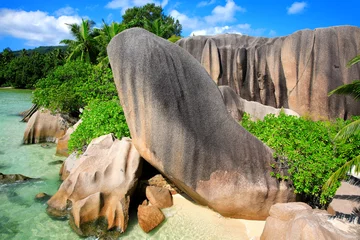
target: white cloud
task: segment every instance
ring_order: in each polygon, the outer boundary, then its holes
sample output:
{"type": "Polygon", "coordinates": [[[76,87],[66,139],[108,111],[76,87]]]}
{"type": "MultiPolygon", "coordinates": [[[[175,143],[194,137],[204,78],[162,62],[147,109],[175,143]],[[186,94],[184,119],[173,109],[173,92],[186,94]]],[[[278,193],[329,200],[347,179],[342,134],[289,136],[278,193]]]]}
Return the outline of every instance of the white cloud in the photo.
{"type": "Polygon", "coordinates": [[[212,13],[210,16],[206,16],[205,19],[206,22],[212,24],[220,22],[231,22],[236,20],[235,17],[236,12],[246,12],[245,8],[243,8],[237,5],[236,4],[233,0],[227,0],[227,2],[225,6],[221,6],[219,5],[215,7],[212,11],[212,13]]]}
{"type": "Polygon", "coordinates": [[[77,10],[72,8],[73,7],[68,6],[67,7],[61,8],[54,12],[55,16],[65,16],[63,15],[68,16],[75,15],[77,14],[77,10]]]}
{"type": "Polygon", "coordinates": [[[247,35],[254,36],[258,36],[262,35],[265,31],[265,29],[259,28],[260,29],[255,29],[251,28],[251,25],[247,23],[243,24],[240,24],[231,26],[225,25],[227,26],[220,26],[210,27],[202,29],[192,31],[190,35],[190,36],[195,35],[195,36],[202,35],[211,35],[228,33],[235,34],[247,35]]]}
{"type": "Polygon", "coordinates": [[[0,36],[10,36],[15,38],[24,39],[28,42],[25,43],[30,46],[49,45],[58,45],[61,40],[71,38],[70,30],[66,24],[79,23],[81,22],[81,18],[77,15],[73,16],[60,16],[58,17],[52,16],[45,12],[39,11],[29,11],[6,9],[0,9],[0,36]]]}
{"type": "Polygon", "coordinates": [[[268,35],[271,37],[275,37],[277,35],[276,31],[272,30],[270,30],[268,35]]]}
{"type": "Polygon", "coordinates": [[[227,0],[226,5],[222,6],[218,5],[212,11],[211,15],[206,16],[202,18],[196,17],[190,17],[184,14],[177,11],[178,10],[173,10],[169,13],[173,18],[179,20],[184,30],[188,30],[193,31],[197,29],[196,31],[199,31],[203,33],[219,33],[220,29],[225,29],[224,25],[222,26],[215,26],[219,23],[224,23],[236,21],[235,16],[236,12],[242,12],[246,11],[243,7],[237,6],[233,0],[227,0]]]}
{"type": "Polygon", "coordinates": [[[181,13],[176,10],[172,10],[170,13],[170,17],[171,16],[175,19],[179,20],[179,21],[184,29],[195,29],[201,27],[202,23],[201,22],[198,18],[191,18],[187,16],[186,15],[181,13]]]}
{"type": "Polygon", "coordinates": [[[113,0],[109,2],[108,2],[105,7],[107,8],[114,9],[121,9],[121,13],[123,14],[128,8],[144,6],[145,5],[148,3],[153,3],[157,6],[162,6],[163,8],[168,4],[168,0],[157,1],[151,0],[113,0]]]}
{"type": "Polygon", "coordinates": [[[216,1],[217,0],[211,0],[209,1],[202,1],[196,5],[198,6],[196,7],[203,7],[214,4],[216,1]]]}
{"type": "Polygon", "coordinates": [[[297,14],[302,12],[305,8],[306,6],[307,8],[307,3],[305,2],[294,2],[291,6],[287,8],[287,13],[291,15],[292,14],[297,14]]]}

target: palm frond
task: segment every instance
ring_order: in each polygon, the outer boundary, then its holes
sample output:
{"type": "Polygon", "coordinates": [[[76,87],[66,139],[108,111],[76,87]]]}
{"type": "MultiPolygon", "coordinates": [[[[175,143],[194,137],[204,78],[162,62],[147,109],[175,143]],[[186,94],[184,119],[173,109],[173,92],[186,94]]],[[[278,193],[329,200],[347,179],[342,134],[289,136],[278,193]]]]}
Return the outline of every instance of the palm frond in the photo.
{"type": "Polygon", "coordinates": [[[349,67],[350,67],[355,64],[359,62],[360,62],[360,55],[359,55],[355,57],[348,62],[346,66],[349,67]]]}
{"type": "Polygon", "coordinates": [[[337,134],[334,139],[335,141],[346,140],[353,135],[359,134],[360,132],[360,119],[359,119],[347,125],[340,130],[337,134]]]}
{"type": "Polygon", "coordinates": [[[330,92],[329,92],[328,96],[330,96],[334,94],[349,95],[351,95],[355,100],[359,100],[360,98],[360,80],[355,80],[351,83],[342,85],[338,87],[330,92]]]}
{"type": "Polygon", "coordinates": [[[340,180],[344,179],[351,170],[354,165],[355,169],[355,173],[359,173],[360,169],[360,155],[347,162],[337,170],[337,171],[333,173],[323,186],[323,190],[325,190],[329,188],[334,185],[334,184],[340,180]]]}

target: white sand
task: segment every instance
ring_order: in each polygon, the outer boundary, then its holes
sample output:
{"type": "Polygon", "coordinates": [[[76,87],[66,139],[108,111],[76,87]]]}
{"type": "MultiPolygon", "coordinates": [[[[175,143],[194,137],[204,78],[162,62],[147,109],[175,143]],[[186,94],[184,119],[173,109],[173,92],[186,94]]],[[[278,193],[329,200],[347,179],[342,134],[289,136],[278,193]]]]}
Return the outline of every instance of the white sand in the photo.
{"type": "Polygon", "coordinates": [[[215,239],[219,239],[220,235],[222,239],[255,239],[260,236],[264,228],[265,221],[261,221],[249,220],[226,218],[206,207],[198,205],[188,200],[179,194],[175,194],[177,195],[173,195],[174,205],[173,207],[163,210],[167,218],[180,214],[187,218],[189,217],[193,219],[197,226],[189,226],[189,228],[193,227],[198,228],[202,230],[207,229],[215,239]],[[172,213],[172,209],[177,209],[176,213],[172,213]]]}

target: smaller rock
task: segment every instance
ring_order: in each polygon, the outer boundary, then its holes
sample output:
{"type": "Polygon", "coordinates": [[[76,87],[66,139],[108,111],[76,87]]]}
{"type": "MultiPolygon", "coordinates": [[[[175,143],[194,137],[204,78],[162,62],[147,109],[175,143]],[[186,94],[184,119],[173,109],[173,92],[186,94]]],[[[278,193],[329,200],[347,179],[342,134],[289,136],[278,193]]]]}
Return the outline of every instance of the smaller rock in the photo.
{"type": "Polygon", "coordinates": [[[10,183],[21,182],[30,180],[34,180],[35,179],[19,174],[6,174],[0,173],[0,184],[5,184],[10,183]]]}
{"type": "Polygon", "coordinates": [[[152,186],[148,186],[146,189],[146,196],[147,198],[153,206],[155,206],[161,209],[171,207],[173,204],[172,195],[171,195],[169,190],[165,188],[158,187],[152,186]]]}
{"type": "Polygon", "coordinates": [[[161,210],[155,206],[149,206],[139,205],[137,215],[139,224],[143,231],[147,233],[154,229],[164,221],[165,217],[161,210]]]}
{"type": "Polygon", "coordinates": [[[51,196],[43,192],[39,192],[41,193],[36,194],[35,199],[37,201],[45,201],[49,200],[51,196]]]}
{"type": "Polygon", "coordinates": [[[157,174],[148,180],[148,185],[153,186],[155,186],[168,189],[171,193],[173,195],[179,193],[181,193],[181,190],[177,188],[174,184],[169,181],[168,179],[164,178],[162,174],[157,174]]]}

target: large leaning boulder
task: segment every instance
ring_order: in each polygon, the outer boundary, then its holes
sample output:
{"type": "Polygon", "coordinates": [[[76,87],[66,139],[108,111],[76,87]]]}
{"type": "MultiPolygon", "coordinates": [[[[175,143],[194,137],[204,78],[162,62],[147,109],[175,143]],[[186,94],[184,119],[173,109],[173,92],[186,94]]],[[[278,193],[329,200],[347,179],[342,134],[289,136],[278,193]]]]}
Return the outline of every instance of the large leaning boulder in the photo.
{"type": "Polygon", "coordinates": [[[272,38],[254,37],[237,34],[224,34],[212,36],[195,36],[181,39],[175,43],[184,48],[198,60],[218,85],[228,85],[243,98],[249,101],[254,101],[277,108],[289,108],[302,115],[307,115],[315,119],[342,118],[360,114],[360,103],[347,96],[335,96],[328,97],[328,92],[343,84],[352,82],[360,76],[360,65],[355,65],[350,68],[346,68],[346,63],[360,53],[360,27],[342,26],[340,27],[332,27],[298,31],[288,36],[272,38]]]}
{"type": "Polygon", "coordinates": [[[123,32],[113,38],[108,47],[108,53],[116,85],[129,127],[133,142],[140,155],[178,186],[182,190],[199,203],[210,207],[225,216],[250,219],[265,219],[268,215],[269,209],[274,203],[292,201],[294,197],[293,191],[286,182],[280,182],[270,176],[271,169],[270,164],[274,162],[272,150],[240,126],[228,113],[219,90],[215,83],[196,59],[183,49],[142,29],[134,28],[123,32]]]}
{"type": "Polygon", "coordinates": [[[52,114],[50,110],[44,109],[39,109],[31,116],[27,123],[23,139],[24,144],[30,144],[48,142],[56,142],[57,139],[63,136],[66,132],[68,128],[68,122],[59,114],[52,114]]]}
{"type": "Polygon", "coordinates": [[[69,201],[72,205],[71,212],[70,224],[79,235],[104,237],[111,233],[116,236],[125,231],[128,225],[130,197],[136,187],[141,168],[140,155],[132,144],[130,139],[124,137],[121,141],[116,139],[110,134],[92,140],[84,154],[77,161],[55,195],[48,202],[48,213],[55,216],[62,216],[66,214],[69,201]]]}
{"type": "Polygon", "coordinates": [[[263,120],[265,116],[269,114],[273,114],[277,116],[282,112],[287,115],[291,115],[299,117],[299,115],[294,111],[290,109],[282,108],[275,108],[270,106],[264,105],[258,102],[252,101],[248,101],[240,97],[233,89],[228,86],[219,86],[219,89],[223,97],[224,102],[228,111],[233,118],[237,121],[241,120],[244,113],[248,113],[253,121],[258,120],[263,120]]]}

